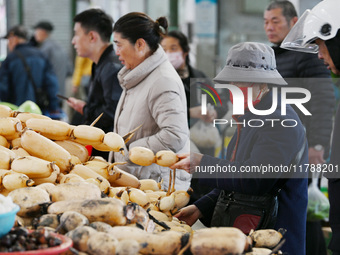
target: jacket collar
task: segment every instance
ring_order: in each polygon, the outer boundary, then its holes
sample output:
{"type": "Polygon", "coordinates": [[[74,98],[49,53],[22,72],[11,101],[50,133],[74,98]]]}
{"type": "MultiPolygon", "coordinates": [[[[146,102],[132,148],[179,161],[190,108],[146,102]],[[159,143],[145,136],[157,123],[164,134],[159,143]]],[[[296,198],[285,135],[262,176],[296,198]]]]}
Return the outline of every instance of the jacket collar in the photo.
{"type": "Polygon", "coordinates": [[[33,46],[29,45],[29,43],[19,43],[21,44],[17,44],[14,49],[15,50],[20,48],[31,47],[33,46]]]}
{"type": "Polygon", "coordinates": [[[158,48],[152,55],[145,59],[145,60],[132,70],[128,69],[124,66],[118,74],[118,78],[120,83],[123,88],[130,89],[136,86],[144,79],[156,68],[161,64],[167,60],[167,57],[162,47],[159,44],[158,48]]]}
{"type": "Polygon", "coordinates": [[[289,51],[285,49],[284,49],[277,45],[273,45],[275,46],[272,46],[272,48],[274,51],[275,55],[283,53],[289,51]]]}
{"type": "Polygon", "coordinates": [[[100,58],[99,59],[98,64],[93,63],[93,66],[100,66],[103,61],[105,60],[106,56],[110,54],[113,50],[114,52],[113,46],[111,43],[103,52],[100,58]]]}

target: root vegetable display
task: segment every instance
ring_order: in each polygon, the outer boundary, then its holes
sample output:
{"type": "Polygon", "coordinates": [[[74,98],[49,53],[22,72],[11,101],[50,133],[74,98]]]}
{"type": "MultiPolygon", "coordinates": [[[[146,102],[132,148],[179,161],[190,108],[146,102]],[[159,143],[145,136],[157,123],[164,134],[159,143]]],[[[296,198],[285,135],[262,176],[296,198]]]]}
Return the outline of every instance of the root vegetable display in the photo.
{"type": "Polygon", "coordinates": [[[241,254],[245,251],[248,251],[249,247],[251,247],[251,241],[244,235],[242,231],[236,228],[230,227],[221,227],[217,228],[213,228],[199,229],[194,232],[192,240],[190,249],[193,255],[197,255],[230,254],[236,255],[241,254]]]}
{"type": "Polygon", "coordinates": [[[13,172],[15,171],[10,171],[3,175],[2,180],[2,184],[6,190],[11,191],[13,191],[22,188],[29,187],[33,186],[34,182],[34,181],[24,174],[13,172]]]}
{"type": "Polygon", "coordinates": [[[141,147],[137,146],[137,147],[130,148],[129,153],[129,159],[134,163],[141,166],[148,166],[156,162],[155,160],[155,156],[152,150],[148,149],[149,148],[141,147]]]}
{"type": "Polygon", "coordinates": [[[171,151],[167,150],[160,150],[162,151],[158,151],[155,156],[156,158],[156,164],[161,165],[159,166],[169,167],[176,163],[179,159],[175,153],[171,151]]]}
{"type": "Polygon", "coordinates": [[[91,235],[87,242],[88,248],[88,253],[92,255],[96,255],[100,254],[103,255],[107,255],[116,254],[116,248],[118,244],[118,240],[111,235],[107,233],[103,232],[98,232],[92,235],[91,235]]]}
{"type": "Polygon", "coordinates": [[[55,141],[58,145],[62,147],[72,155],[73,155],[79,158],[79,160],[83,163],[87,162],[87,161],[89,157],[88,152],[84,145],[80,144],[70,140],[65,140],[61,141],[55,141]]]}
{"type": "Polygon", "coordinates": [[[19,157],[14,159],[11,165],[11,169],[16,172],[25,174],[30,178],[45,178],[50,176],[53,171],[57,171],[58,173],[60,172],[59,168],[55,163],[48,161],[32,156],[26,156],[22,157],[19,157]]]}
{"type": "Polygon", "coordinates": [[[67,123],[63,121],[56,120],[46,119],[31,118],[26,121],[26,127],[31,129],[52,140],[65,140],[70,138],[71,133],[73,129],[73,127],[67,123]]]}
{"type": "Polygon", "coordinates": [[[8,194],[12,199],[14,203],[18,204],[20,206],[20,210],[17,214],[18,216],[27,217],[35,216],[36,214],[40,213],[40,208],[42,204],[48,203],[50,202],[50,198],[48,193],[44,190],[36,187],[29,187],[25,188],[22,188],[16,189],[12,191],[8,194]]]}
{"type": "Polygon", "coordinates": [[[68,201],[62,201],[56,202],[52,204],[48,207],[48,213],[52,213],[57,214],[63,213],[67,211],[74,211],[78,212],[82,214],[88,218],[90,222],[100,221],[105,222],[113,226],[119,225],[123,225],[126,223],[126,219],[124,215],[124,204],[120,200],[113,198],[103,198],[99,199],[76,200],[68,201]]]}
{"type": "Polygon", "coordinates": [[[21,144],[24,149],[30,154],[39,158],[44,159],[51,162],[54,161],[59,167],[61,172],[65,172],[70,170],[72,166],[71,161],[71,157],[70,153],[60,146],[49,139],[39,134],[32,130],[26,129],[21,136],[21,144]]]}
{"type": "Polygon", "coordinates": [[[254,231],[248,234],[253,240],[255,248],[256,247],[268,248],[272,248],[276,246],[281,240],[283,236],[282,233],[273,229],[262,229],[254,231]]]}
{"type": "Polygon", "coordinates": [[[83,215],[77,212],[73,211],[67,211],[63,213],[60,218],[60,224],[65,231],[68,232],[77,228],[77,227],[84,226],[88,225],[89,223],[88,219],[83,215]]]}
{"type": "Polygon", "coordinates": [[[154,254],[161,255],[178,254],[182,248],[186,245],[189,240],[190,234],[173,231],[166,231],[155,234],[147,233],[146,231],[133,227],[122,226],[124,227],[113,227],[109,234],[114,237],[116,237],[119,241],[126,240],[134,240],[141,244],[143,244],[139,252],[142,254],[154,254]]]}
{"type": "Polygon", "coordinates": [[[50,194],[52,203],[53,202],[69,200],[91,199],[97,199],[101,198],[101,190],[95,185],[90,183],[84,182],[79,182],[77,183],[66,183],[57,185],[51,192],[50,194]]]}

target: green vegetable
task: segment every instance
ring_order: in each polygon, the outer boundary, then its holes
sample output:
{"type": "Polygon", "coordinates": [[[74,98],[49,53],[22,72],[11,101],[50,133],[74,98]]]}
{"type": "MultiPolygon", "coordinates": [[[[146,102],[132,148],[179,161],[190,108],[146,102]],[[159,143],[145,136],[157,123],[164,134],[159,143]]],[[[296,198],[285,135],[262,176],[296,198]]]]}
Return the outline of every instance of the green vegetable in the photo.
{"type": "Polygon", "coordinates": [[[321,203],[318,201],[310,201],[308,202],[307,211],[307,220],[310,221],[314,221],[327,219],[329,216],[329,204],[325,203],[321,203]]]}
{"type": "Polygon", "coordinates": [[[26,101],[22,104],[19,106],[18,111],[23,112],[27,112],[39,114],[42,114],[42,112],[38,105],[35,103],[29,100],[26,101]]]}
{"type": "Polygon", "coordinates": [[[5,102],[0,102],[1,105],[4,105],[9,107],[13,110],[17,110],[18,108],[19,107],[11,103],[5,102]]]}

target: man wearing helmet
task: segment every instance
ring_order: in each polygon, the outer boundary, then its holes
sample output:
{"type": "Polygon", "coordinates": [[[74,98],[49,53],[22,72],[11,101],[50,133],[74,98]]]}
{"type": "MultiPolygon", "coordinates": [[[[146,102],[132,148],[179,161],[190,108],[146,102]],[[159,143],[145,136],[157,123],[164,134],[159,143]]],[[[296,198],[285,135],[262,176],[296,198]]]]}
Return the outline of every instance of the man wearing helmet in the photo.
{"type": "MultiPolygon", "coordinates": [[[[293,28],[282,43],[280,47],[292,50],[315,53],[318,53],[319,58],[323,60],[328,69],[332,71],[335,75],[340,75],[340,20],[339,16],[340,10],[340,4],[338,0],[323,0],[311,10],[306,10],[300,19],[293,28]]],[[[333,252],[333,255],[340,255],[340,198],[339,194],[340,188],[340,184],[339,171],[334,171],[325,175],[329,180],[328,189],[330,204],[330,213],[329,217],[332,230],[332,238],[329,247],[333,252]]],[[[336,114],[332,142],[330,164],[333,165],[334,169],[338,169],[340,162],[340,104],[336,114]]]]}
{"type": "MultiPolygon", "coordinates": [[[[300,87],[308,89],[311,93],[311,100],[306,104],[306,108],[311,112],[311,116],[304,115],[295,108],[307,132],[307,137],[309,148],[309,164],[323,164],[325,159],[328,157],[331,137],[330,135],[332,128],[333,109],[335,104],[333,85],[330,77],[330,73],[316,55],[289,51],[279,47],[282,42],[293,26],[298,20],[297,12],[293,4],[287,0],[276,0],[269,3],[264,12],[264,28],[269,41],[273,44],[272,47],[275,53],[277,68],[280,73],[287,81],[290,87],[300,87]],[[323,85],[322,90],[320,90],[320,85],[321,81],[323,85]]],[[[297,93],[290,96],[297,99],[301,96],[297,93]]]]}

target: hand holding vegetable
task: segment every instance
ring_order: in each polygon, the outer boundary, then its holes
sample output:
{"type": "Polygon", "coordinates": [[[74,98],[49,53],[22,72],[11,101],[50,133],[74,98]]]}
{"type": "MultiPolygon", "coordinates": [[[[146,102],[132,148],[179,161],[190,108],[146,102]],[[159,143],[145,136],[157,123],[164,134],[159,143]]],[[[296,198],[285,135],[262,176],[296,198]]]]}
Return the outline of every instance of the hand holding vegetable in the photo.
{"type": "Polygon", "coordinates": [[[187,153],[185,154],[179,154],[177,155],[180,160],[180,161],[171,166],[170,167],[170,168],[175,169],[182,169],[186,171],[191,174],[195,172],[195,167],[200,165],[201,160],[203,156],[202,154],[196,153],[190,153],[192,154],[187,153]]]}
{"type": "Polygon", "coordinates": [[[202,215],[199,209],[194,205],[189,205],[189,206],[182,208],[178,213],[173,216],[177,218],[181,221],[183,221],[190,226],[192,226],[198,219],[202,217],[202,215]]]}

